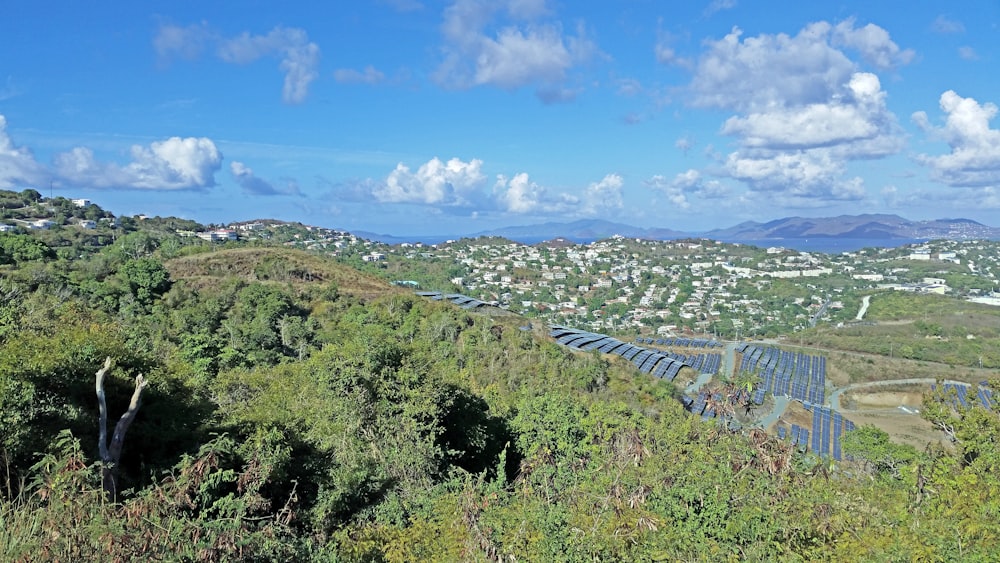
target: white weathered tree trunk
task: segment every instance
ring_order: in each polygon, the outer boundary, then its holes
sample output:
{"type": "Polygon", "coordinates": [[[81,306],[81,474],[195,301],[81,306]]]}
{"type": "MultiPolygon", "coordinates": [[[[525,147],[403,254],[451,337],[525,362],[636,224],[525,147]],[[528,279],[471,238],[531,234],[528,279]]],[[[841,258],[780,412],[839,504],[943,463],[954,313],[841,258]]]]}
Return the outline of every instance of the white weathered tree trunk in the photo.
{"type": "Polygon", "coordinates": [[[99,404],[99,454],[101,459],[103,488],[110,498],[115,499],[117,492],[117,467],[127,431],[134,419],[140,406],[141,396],[147,382],[141,374],[136,377],[135,388],[128,408],[116,425],[111,441],[109,446],[107,439],[107,410],[104,390],[103,386],[104,378],[111,366],[111,358],[107,357],[103,366],[96,374],[96,382],[95,386],[99,404]]]}

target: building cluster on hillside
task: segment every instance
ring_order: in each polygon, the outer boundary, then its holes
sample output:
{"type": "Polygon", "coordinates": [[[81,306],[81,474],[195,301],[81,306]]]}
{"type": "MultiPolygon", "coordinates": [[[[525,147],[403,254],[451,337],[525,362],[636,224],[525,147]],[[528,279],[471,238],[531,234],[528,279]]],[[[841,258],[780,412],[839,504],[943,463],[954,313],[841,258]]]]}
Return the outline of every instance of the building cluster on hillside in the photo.
{"type": "MultiPolygon", "coordinates": [[[[974,288],[952,288],[947,276],[958,272],[982,281],[992,279],[997,243],[985,241],[937,241],[926,245],[857,251],[830,255],[775,247],[765,248],[703,240],[653,241],[614,237],[588,244],[546,243],[531,246],[495,238],[454,241],[439,245],[390,245],[359,240],[350,241],[352,254],[366,262],[380,262],[383,269],[395,262],[425,262],[458,274],[449,278],[452,288],[430,287],[457,291],[524,314],[592,330],[636,330],[666,334],[682,332],[711,332],[723,326],[738,332],[764,334],[767,326],[795,329],[849,313],[843,310],[847,294],[882,289],[935,293],[964,294],[982,300],[988,292],[974,288]]],[[[344,255],[346,241],[326,245],[338,255],[344,255]]],[[[296,241],[299,246],[312,247],[304,241],[296,241]]]]}
{"type": "MultiPolygon", "coordinates": [[[[1000,271],[1000,243],[983,240],[943,240],[895,248],[872,248],[836,254],[800,251],[774,246],[766,248],[700,239],[654,241],[617,236],[583,245],[561,239],[530,246],[499,238],[464,239],[437,245],[410,243],[391,245],[367,240],[345,231],[273,220],[255,220],[205,228],[191,222],[175,233],[214,242],[260,240],[322,253],[380,272],[397,274],[409,284],[432,283],[422,289],[456,291],[529,316],[596,331],[625,330],[666,335],[688,332],[764,335],[783,334],[824,321],[846,322],[860,307],[860,295],[881,289],[954,295],[990,304],[1000,304],[997,275],[1000,271]]],[[[23,205],[0,231],[40,229],[71,225],[84,230],[118,226],[120,219],[93,206],[89,200],[57,198],[23,205]]],[[[130,220],[143,222],[143,215],[130,220]]]]}

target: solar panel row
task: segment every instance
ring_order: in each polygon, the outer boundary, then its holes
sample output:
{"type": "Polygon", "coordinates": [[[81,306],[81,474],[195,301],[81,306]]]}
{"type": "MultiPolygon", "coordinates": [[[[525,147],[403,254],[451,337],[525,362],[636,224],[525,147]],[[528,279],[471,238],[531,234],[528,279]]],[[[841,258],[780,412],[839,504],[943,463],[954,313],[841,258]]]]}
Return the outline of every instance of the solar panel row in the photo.
{"type": "MultiPolygon", "coordinates": [[[[633,362],[643,373],[650,373],[657,377],[673,380],[682,368],[688,363],[683,356],[657,350],[652,350],[630,344],[602,334],[579,330],[559,325],[551,325],[549,334],[560,344],[585,351],[597,350],[602,353],[613,353],[633,362]]],[[[721,359],[721,354],[714,354],[721,359]]]]}
{"type": "Polygon", "coordinates": [[[416,295],[430,298],[433,300],[447,300],[464,309],[472,309],[490,304],[478,299],[455,293],[445,294],[438,291],[417,291],[416,295]]]}
{"type": "Polygon", "coordinates": [[[654,344],[668,346],[703,348],[720,348],[724,346],[721,342],[715,340],[701,339],[691,339],[675,337],[654,339],[649,337],[637,337],[636,342],[640,344],[654,344]]]}
{"type": "Polygon", "coordinates": [[[855,429],[854,423],[828,408],[817,405],[805,403],[806,410],[813,412],[812,423],[811,442],[808,438],[810,434],[806,429],[792,424],[791,436],[793,444],[799,444],[810,451],[821,456],[828,456],[832,454],[833,459],[840,461],[842,457],[842,444],[841,439],[844,433],[849,432],[855,429]]]}
{"type": "Polygon", "coordinates": [[[943,385],[943,390],[950,401],[953,407],[969,408],[977,404],[988,410],[994,410],[993,390],[988,385],[985,381],[976,386],[974,393],[971,385],[948,382],[943,385]]]}

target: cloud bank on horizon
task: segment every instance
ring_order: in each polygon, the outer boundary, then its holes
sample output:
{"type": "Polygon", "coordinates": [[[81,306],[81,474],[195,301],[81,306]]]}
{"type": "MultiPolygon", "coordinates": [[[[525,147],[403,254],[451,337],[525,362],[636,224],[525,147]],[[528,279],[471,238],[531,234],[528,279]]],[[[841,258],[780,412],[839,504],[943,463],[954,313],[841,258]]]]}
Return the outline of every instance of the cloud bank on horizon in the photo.
{"type": "Polygon", "coordinates": [[[0,23],[12,46],[1,46],[0,93],[0,188],[44,187],[91,198],[117,212],[178,214],[211,223],[266,216],[346,228],[398,233],[471,232],[505,224],[593,217],[687,230],[705,230],[750,219],[881,211],[921,218],[964,216],[1000,225],[1000,131],[995,123],[1000,78],[989,69],[999,56],[1000,8],[985,1],[959,16],[910,5],[907,18],[894,18],[889,6],[851,3],[848,17],[833,17],[821,5],[765,10],[728,0],[688,6],[582,6],[538,0],[454,0],[442,6],[410,0],[385,0],[369,6],[263,9],[235,20],[210,8],[177,7],[173,12],[147,12],[140,6],[109,6],[97,21],[126,33],[105,33],[69,16],[52,23],[41,8],[18,4],[18,23],[0,23]]]}

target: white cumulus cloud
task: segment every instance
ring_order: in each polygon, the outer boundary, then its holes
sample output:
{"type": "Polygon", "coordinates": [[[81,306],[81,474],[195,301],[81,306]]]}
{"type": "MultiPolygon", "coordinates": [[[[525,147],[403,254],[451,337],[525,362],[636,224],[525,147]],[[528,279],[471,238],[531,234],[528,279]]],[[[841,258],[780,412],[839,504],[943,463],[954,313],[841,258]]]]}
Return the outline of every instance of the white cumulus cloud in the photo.
{"type": "Polygon", "coordinates": [[[691,60],[687,58],[679,56],[677,52],[672,45],[675,40],[674,36],[661,30],[658,34],[657,40],[654,46],[654,55],[658,63],[669,65],[673,65],[685,68],[690,68],[693,64],[691,60]]]}
{"type": "Polygon", "coordinates": [[[944,34],[961,33],[965,31],[964,25],[960,22],[949,18],[943,15],[939,15],[931,24],[931,29],[936,32],[944,34]]]}
{"type": "Polygon", "coordinates": [[[540,213],[571,213],[576,209],[579,203],[579,198],[565,193],[552,194],[544,187],[530,180],[529,174],[521,172],[508,179],[505,175],[498,175],[494,188],[494,197],[498,208],[504,211],[521,214],[540,213]]]}
{"type": "Polygon", "coordinates": [[[195,59],[211,44],[216,45],[216,55],[226,63],[247,64],[264,57],[274,56],[280,58],[279,69],[284,73],[283,100],[287,103],[302,103],[307,96],[310,84],[319,76],[318,69],[320,50],[317,44],[310,41],[307,32],[299,28],[276,27],[266,34],[258,35],[245,32],[235,37],[225,38],[210,28],[206,22],[184,26],[161,24],[152,42],[161,60],[165,61],[175,56],[187,59],[195,59]]]}
{"type": "Polygon", "coordinates": [[[889,34],[885,29],[870,23],[862,27],[854,27],[854,19],[848,19],[836,25],[832,31],[832,45],[837,46],[844,46],[858,51],[866,61],[879,69],[890,69],[900,65],[909,64],[913,59],[916,53],[911,49],[901,49],[896,43],[892,41],[889,34]]]}
{"type": "Polygon", "coordinates": [[[587,215],[594,215],[617,211],[624,208],[623,195],[624,180],[619,174],[608,174],[600,181],[589,184],[583,195],[583,206],[581,212],[587,215]]]}
{"type": "Polygon", "coordinates": [[[990,121],[998,115],[998,105],[989,102],[981,104],[973,98],[964,98],[951,90],[942,93],[939,102],[941,110],[947,115],[943,127],[933,127],[924,111],[913,113],[913,121],[934,137],[946,140],[952,152],[939,156],[919,155],[918,160],[929,167],[933,178],[948,185],[958,187],[1000,187],[1000,130],[989,128],[990,121]]]}
{"type": "Polygon", "coordinates": [[[176,56],[188,60],[194,59],[201,55],[207,43],[214,39],[215,35],[205,22],[185,26],[181,26],[167,23],[160,26],[153,41],[154,48],[161,60],[165,62],[176,56]]]}
{"type": "Polygon", "coordinates": [[[68,152],[59,154],[54,159],[56,174],[67,183],[81,187],[152,190],[175,190],[208,188],[215,185],[214,173],[221,167],[222,155],[209,138],[186,138],[172,137],[166,140],[151,143],[148,147],[135,145],[130,150],[131,161],[123,166],[113,163],[102,163],[95,158],[92,150],[85,147],[77,147],[68,152]]]}
{"type": "Polygon", "coordinates": [[[283,93],[283,99],[290,103],[301,103],[308,93],[309,84],[318,77],[317,69],[320,52],[319,47],[314,43],[309,41],[307,33],[303,29],[277,27],[265,35],[252,35],[246,32],[236,37],[223,41],[218,52],[221,59],[225,61],[240,64],[250,63],[264,56],[277,55],[282,58],[279,67],[285,74],[283,93]]]}
{"type": "Polygon", "coordinates": [[[769,192],[771,197],[804,204],[807,200],[860,200],[866,193],[861,178],[844,176],[849,161],[879,158],[899,152],[905,143],[895,115],[886,106],[886,95],[876,74],[863,70],[862,62],[876,69],[891,69],[913,59],[913,51],[900,48],[883,28],[870,24],[858,27],[851,19],[835,24],[815,21],[794,35],[768,34],[745,38],[737,28],[720,40],[706,42],[706,49],[698,61],[690,87],[694,105],[732,110],[737,113],[724,122],[720,132],[734,138],[739,149],[720,159],[725,172],[757,192],[769,192]]]}
{"type": "Polygon", "coordinates": [[[384,183],[376,185],[373,189],[373,195],[378,201],[390,203],[416,203],[451,206],[468,206],[474,199],[487,180],[482,171],[482,161],[478,159],[465,162],[457,158],[452,158],[446,163],[435,157],[418,168],[416,173],[403,163],[399,163],[389,175],[384,183]]]}
{"type": "Polygon", "coordinates": [[[974,48],[969,46],[963,46],[958,48],[958,53],[960,57],[964,60],[970,60],[968,61],[978,60],[979,58],[978,54],[974,48]]]}
{"type": "Polygon", "coordinates": [[[827,22],[810,23],[795,36],[783,34],[767,34],[741,39],[743,32],[737,27],[720,40],[706,42],[706,49],[697,62],[691,88],[694,105],[751,112],[782,106],[793,106],[827,102],[848,83],[859,67],[840,47],[856,50],[871,64],[879,68],[906,63],[913,57],[912,51],[900,49],[883,29],[872,24],[857,29],[851,19],[834,26],[827,22]]]}
{"type": "Polygon", "coordinates": [[[828,149],[814,149],[816,150],[773,153],[757,156],[752,153],[731,153],[725,163],[727,171],[733,178],[748,183],[755,192],[772,192],[770,197],[801,198],[820,200],[843,200],[856,201],[864,198],[865,192],[862,179],[858,177],[844,178],[845,163],[828,149]]]}
{"type": "Polygon", "coordinates": [[[643,182],[647,187],[663,193],[672,206],[679,209],[687,209],[691,207],[689,196],[694,196],[705,199],[726,197],[730,191],[718,180],[706,179],[702,173],[695,169],[691,169],[677,174],[671,179],[661,175],[656,175],[643,182]]]}
{"type": "Polygon", "coordinates": [[[885,106],[885,93],[881,90],[879,79],[872,73],[856,73],[839,93],[834,95],[825,103],[815,103],[792,107],[783,107],[769,111],[752,113],[742,117],[730,117],[722,127],[723,134],[737,137],[744,147],[782,149],[798,149],[842,145],[883,136],[893,136],[897,135],[894,118],[885,106]]]}
{"type": "Polygon", "coordinates": [[[269,196],[270,195],[301,195],[297,183],[290,179],[286,180],[284,186],[277,186],[270,182],[257,176],[252,169],[241,162],[237,161],[230,162],[230,171],[233,177],[243,190],[248,194],[269,196]]]}
{"type": "Polygon", "coordinates": [[[718,12],[735,8],[737,4],[737,0],[712,0],[702,13],[707,17],[710,16],[718,12]]]}
{"type": "Polygon", "coordinates": [[[334,77],[339,83],[350,84],[377,84],[383,82],[385,78],[384,73],[376,69],[373,66],[369,65],[362,70],[350,69],[337,69],[334,73],[334,77]]]}
{"type": "Polygon", "coordinates": [[[565,34],[559,22],[538,21],[550,12],[543,0],[508,0],[501,2],[481,0],[456,0],[445,12],[445,20],[442,27],[445,41],[443,48],[444,59],[434,76],[445,86],[460,88],[489,85],[511,90],[533,85],[539,97],[545,102],[571,100],[576,90],[564,86],[568,74],[575,66],[589,59],[598,51],[581,26],[573,36],[565,34]],[[502,16],[507,25],[502,26],[490,25],[502,16]]]}
{"type": "Polygon", "coordinates": [[[16,146],[6,132],[7,122],[5,116],[0,113],[0,189],[13,189],[28,187],[36,187],[48,180],[49,174],[42,165],[37,162],[29,149],[16,146]]]}

